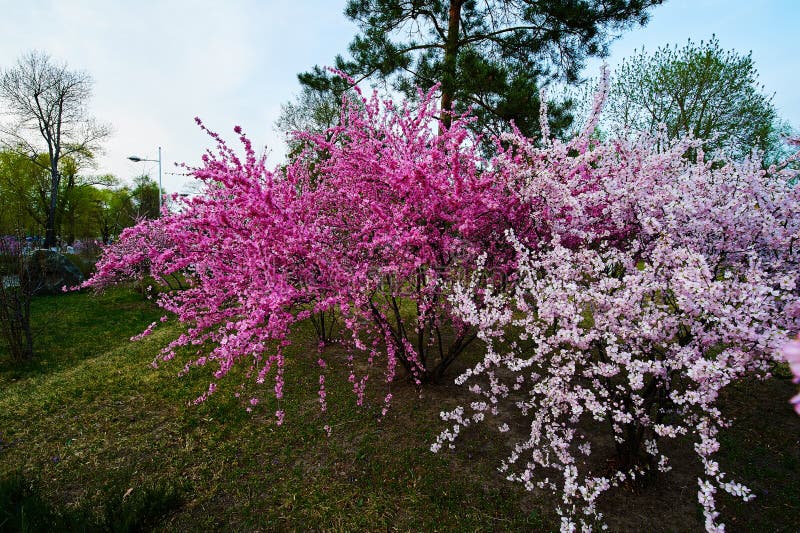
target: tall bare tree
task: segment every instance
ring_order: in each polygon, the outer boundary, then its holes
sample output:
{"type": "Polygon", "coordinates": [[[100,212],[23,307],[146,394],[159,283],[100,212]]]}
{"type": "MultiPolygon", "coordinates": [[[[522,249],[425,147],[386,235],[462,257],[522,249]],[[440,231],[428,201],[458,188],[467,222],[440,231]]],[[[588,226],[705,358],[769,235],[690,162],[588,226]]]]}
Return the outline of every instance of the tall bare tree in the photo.
{"type": "Polygon", "coordinates": [[[0,71],[0,99],[3,113],[7,119],[0,128],[0,142],[8,149],[24,153],[33,163],[47,169],[50,177],[47,215],[45,225],[45,246],[50,247],[56,244],[56,223],[58,200],[62,177],[59,164],[65,157],[78,162],[88,160],[100,149],[99,143],[110,134],[109,126],[97,123],[88,113],[87,106],[91,97],[93,81],[86,72],[68,70],[66,64],[57,64],[45,53],[33,51],[22,56],[14,67],[0,71]]]}

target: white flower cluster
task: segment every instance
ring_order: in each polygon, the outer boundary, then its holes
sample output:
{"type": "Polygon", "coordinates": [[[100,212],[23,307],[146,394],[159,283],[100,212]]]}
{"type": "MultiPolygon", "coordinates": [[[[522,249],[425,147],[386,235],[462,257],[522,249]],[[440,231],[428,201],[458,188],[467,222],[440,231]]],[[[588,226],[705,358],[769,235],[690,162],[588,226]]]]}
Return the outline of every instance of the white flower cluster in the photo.
{"type": "MultiPolygon", "coordinates": [[[[487,420],[502,433],[518,423],[530,428],[529,436],[515,445],[499,470],[531,491],[536,487],[556,491],[561,498],[562,531],[589,530],[603,518],[595,507],[598,496],[614,486],[672,468],[658,441],[689,436],[704,471],[697,493],[708,531],[722,531],[714,497],[719,488],[746,501],[754,496],[744,485],[728,480],[713,457],[719,450],[718,430],[730,424],[715,404],[723,388],[748,375],[765,374],[789,331],[798,327],[787,310],[797,308],[798,247],[791,244],[800,236],[800,191],[787,185],[790,176],[786,170],[761,171],[760,162],[692,162],[683,157],[688,147],[701,148],[697,141],[684,141],[666,149],[644,139],[589,143],[587,134],[567,145],[551,139],[542,149],[518,137],[510,138],[524,157],[497,162],[509,172],[518,167],[520,197],[538,203],[541,241],[506,233],[518,257],[512,285],[503,292],[482,286],[480,269],[470,283],[456,286],[451,302],[459,318],[476,328],[487,347],[485,357],[455,380],[482,399],[470,404],[471,415],[461,407],[442,416],[454,424],[440,435],[434,447],[453,443],[461,427],[487,420]],[[586,458],[603,450],[587,427],[598,427],[598,421],[609,427],[616,446],[618,471],[609,479],[591,473],[586,458]]],[[[596,103],[597,113],[602,105],[602,94],[596,103]]]]}

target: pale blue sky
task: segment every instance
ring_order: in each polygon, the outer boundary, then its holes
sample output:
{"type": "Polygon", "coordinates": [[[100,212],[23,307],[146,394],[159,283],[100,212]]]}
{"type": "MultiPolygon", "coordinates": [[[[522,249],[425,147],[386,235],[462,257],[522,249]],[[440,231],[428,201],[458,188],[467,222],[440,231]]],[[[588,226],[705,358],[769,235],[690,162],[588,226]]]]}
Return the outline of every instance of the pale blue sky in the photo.
{"type": "MultiPolygon", "coordinates": [[[[299,91],[296,74],[316,64],[330,64],[337,53],[343,53],[357,29],[342,16],[344,0],[272,0],[188,1],[180,0],[127,2],[91,0],[0,0],[0,66],[11,66],[22,53],[32,49],[44,50],[73,68],[88,71],[96,81],[91,110],[98,119],[112,124],[115,132],[105,145],[106,152],[98,161],[97,173],[112,173],[128,181],[141,172],[157,173],[154,165],[128,162],[127,156],[155,157],[157,146],[163,146],[166,173],[175,172],[172,161],[196,163],[210,143],[194,124],[193,116],[201,116],[209,127],[233,139],[232,126],[240,124],[258,146],[269,145],[272,163],[279,161],[285,150],[273,127],[281,106],[299,91]]],[[[797,55],[800,24],[800,0],[746,1],[702,0],[670,0],[653,10],[649,25],[628,32],[611,46],[610,66],[642,46],[651,51],[665,44],[684,44],[688,37],[698,41],[716,34],[722,47],[745,53],[751,49],[767,93],[775,93],[775,103],[782,117],[800,128],[800,78],[797,55]]],[[[165,173],[164,186],[169,192],[180,191],[186,178],[165,173]]],[[[585,75],[595,76],[600,62],[590,62],[585,75]]]]}

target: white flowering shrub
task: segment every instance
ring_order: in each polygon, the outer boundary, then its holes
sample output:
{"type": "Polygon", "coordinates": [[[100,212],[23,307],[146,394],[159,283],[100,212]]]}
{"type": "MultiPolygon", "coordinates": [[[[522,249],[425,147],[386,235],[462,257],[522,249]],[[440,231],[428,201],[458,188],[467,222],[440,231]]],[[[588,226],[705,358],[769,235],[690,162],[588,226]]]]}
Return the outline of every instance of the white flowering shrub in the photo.
{"type": "Polygon", "coordinates": [[[715,505],[715,495],[720,489],[748,501],[754,495],[722,470],[714,457],[719,448],[718,432],[731,423],[718,406],[719,394],[730,384],[749,375],[767,376],[789,331],[796,331],[799,193],[789,185],[792,173],[779,167],[763,171],[757,158],[741,163],[704,161],[700,142],[686,141],[665,149],[654,139],[618,140],[602,143],[583,137],[564,144],[552,140],[539,149],[523,138],[497,162],[520,175],[519,196],[539,199],[549,239],[532,245],[510,232],[506,233],[518,256],[510,290],[503,292],[481,284],[488,274],[479,270],[470,285],[456,287],[451,301],[461,319],[477,328],[487,350],[483,359],[456,379],[476,395],[476,401],[441,415],[449,424],[431,448],[452,445],[463,428],[483,422],[505,433],[515,424],[527,436],[515,444],[499,470],[528,489],[543,488],[559,495],[563,531],[588,530],[603,522],[596,506],[599,495],[623,482],[670,469],[670,459],[662,450],[663,440],[684,436],[691,438],[703,472],[697,493],[709,532],[724,529],[715,505]],[[696,163],[684,157],[689,146],[698,151],[696,163]]]}

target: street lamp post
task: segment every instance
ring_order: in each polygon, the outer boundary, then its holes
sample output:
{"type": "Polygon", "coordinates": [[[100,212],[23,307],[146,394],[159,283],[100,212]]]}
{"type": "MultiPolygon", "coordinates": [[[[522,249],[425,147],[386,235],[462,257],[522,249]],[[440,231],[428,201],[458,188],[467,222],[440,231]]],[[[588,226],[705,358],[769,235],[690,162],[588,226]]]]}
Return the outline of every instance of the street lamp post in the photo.
{"type": "Polygon", "coordinates": [[[131,156],[127,158],[134,162],[142,162],[146,161],[158,163],[159,175],[158,185],[159,189],[158,204],[158,216],[160,217],[162,209],[162,198],[163,194],[162,183],[162,153],[160,145],[158,148],[158,159],[149,159],[141,158],[137,156],[131,156]]]}

